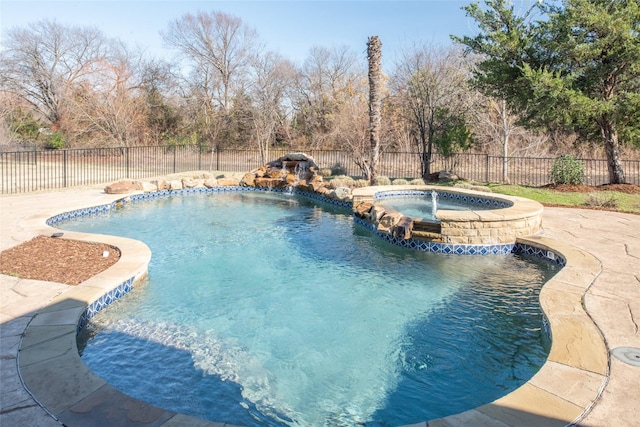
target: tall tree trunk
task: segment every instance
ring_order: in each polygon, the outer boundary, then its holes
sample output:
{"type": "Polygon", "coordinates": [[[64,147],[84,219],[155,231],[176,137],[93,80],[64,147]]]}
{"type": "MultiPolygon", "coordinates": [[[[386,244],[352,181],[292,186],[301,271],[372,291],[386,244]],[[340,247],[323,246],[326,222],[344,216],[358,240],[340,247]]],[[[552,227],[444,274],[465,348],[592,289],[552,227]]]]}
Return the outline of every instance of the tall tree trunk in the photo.
{"type": "Polygon", "coordinates": [[[380,131],[381,123],[382,93],[381,50],[381,42],[377,36],[373,36],[368,39],[367,45],[369,90],[369,126],[371,153],[368,179],[372,183],[378,173],[378,167],[380,151],[380,131]]]}
{"type": "Polygon", "coordinates": [[[501,103],[501,108],[500,113],[502,121],[502,135],[503,157],[503,182],[509,183],[508,170],[508,158],[509,150],[508,152],[509,136],[509,128],[507,120],[507,113],[506,100],[503,99],[501,103]]]}
{"type": "Polygon", "coordinates": [[[609,176],[609,184],[621,184],[625,183],[625,177],[621,162],[621,157],[619,147],[618,136],[617,131],[613,122],[605,118],[600,123],[601,134],[604,142],[609,176]]]}

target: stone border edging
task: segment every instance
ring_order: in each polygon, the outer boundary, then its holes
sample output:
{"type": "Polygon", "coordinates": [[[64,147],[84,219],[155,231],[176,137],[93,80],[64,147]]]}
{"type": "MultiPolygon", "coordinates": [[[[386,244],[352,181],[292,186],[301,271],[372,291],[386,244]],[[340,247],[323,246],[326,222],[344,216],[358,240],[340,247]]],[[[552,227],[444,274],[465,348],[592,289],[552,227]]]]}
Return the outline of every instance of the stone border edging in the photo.
{"type": "Polygon", "coordinates": [[[527,383],[496,401],[465,412],[440,419],[430,421],[422,426],[436,427],[474,425],[535,426],[552,425],[575,425],[588,414],[596,401],[600,398],[609,377],[609,357],[606,343],[601,332],[584,308],[582,302],[583,296],[599,275],[602,269],[600,261],[591,254],[565,243],[541,237],[518,238],[518,243],[554,252],[565,258],[566,265],[542,287],[540,294],[540,304],[551,331],[551,349],[547,360],[541,368],[527,383]]]}
{"type": "MultiPolygon", "coordinates": [[[[513,244],[517,238],[536,234],[542,228],[542,218],[543,206],[539,202],[517,196],[499,195],[461,188],[424,185],[424,186],[402,185],[398,186],[376,186],[353,189],[352,194],[354,207],[364,202],[373,204],[384,199],[384,193],[392,193],[434,191],[464,198],[472,198],[477,205],[477,199],[489,200],[488,205],[495,205],[494,209],[458,210],[438,210],[435,216],[440,226],[439,236],[442,244],[467,246],[513,244]]],[[[414,219],[420,223],[422,219],[414,219]]]]}
{"type": "MultiPolygon", "coordinates": [[[[19,374],[25,388],[38,404],[56,420],[64,425],[113,425],[218,426],[219,424],[207,422],[153,406],[118,391],[88,368],[79,355],[76,338],[81,324],[98,311],[130,290],[146,276],[152,251],[142,242],[122,237],[65,231],[65,238],[81,241],[105,243],[117,247],[121,253],[120,259],[114,265],[58,296],[36,314],[29,323],[21,339],[17,359],[19,374]]],[[[29,219],[27,226],[44,236],[59,230],[46,224],[48,220],[60,214],[43,213],[29,219]]],[[[115,200],[112,204],[81,208],[91,212],[107,210],[119,203],[115,200]]]]}
{"type": "MultiPolygon", "coordinates": [[[[166,425],[221,426],[221,424],[200,420],[158,408],[119,392],[91,371],[80,359],[76,342],[76,335],[81,316],[91,304],[119,285],[141,280],[146,274],[151,253],[145,243],[119,237],[65,231],[65,238],[110,244],[121,249],[121,258],[115,265],[54,299],[31,320],[21,341],[18,357],[19,371],[25,387],[38,403],[57,420],[67,425],[82,425],[92,422],[144,425],[166,425]]],[[[539,371],[524,385],[496,401],[465,412],[440,419],[422,422],[411,426],[442,426],[499,424],[516,425],[572,424],[586,416],[608,382],[609,364],[607,347],[602,335],[582,305],[582,297],[601,271],[600,262],[592,255],[565,243],[539,237],[517,238],[517,243],[552,252],[566,259],[566,264],[540,291],[540,304],[551,329],[552,345],[548,359],[539,371]],[[581,387],[578,391],[572,386],[579,383],[581,387]]],[[[33,218],[30,223],[44,235],[57,230],[43,224],[53,215],[43,214],[33,218]]]]}

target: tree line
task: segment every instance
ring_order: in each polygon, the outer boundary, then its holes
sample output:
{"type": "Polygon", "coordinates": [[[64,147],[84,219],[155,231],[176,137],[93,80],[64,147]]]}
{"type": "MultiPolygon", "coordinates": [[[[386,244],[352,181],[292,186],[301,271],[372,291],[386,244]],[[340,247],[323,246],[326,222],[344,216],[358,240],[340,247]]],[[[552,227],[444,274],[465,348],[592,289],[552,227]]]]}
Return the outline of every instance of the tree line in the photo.
{"type": "Polygon", "coordinates": [[[464,7],[468,15],[476,21],[479,31],[475,37],[452,36],[454,43],[447,47],[418,42],[401,50],[394,64],[386,64],[387,73],[371,69],[384,60],[384,43],[375,36],[366,40],[367,56],[343,46],[313,47],[300,65],[266,48],[256,31],[239,18],[220,11],[188,13],[168,23],[161,35],[171,54],[161,59],[127,45],[121,40],[106,37],[99,29],[65,25],[49,19],[6,30],[0,52],[0,144],[22,143],[54,148],[195,144],[208,148],[257,148],[266,162],[271,148],[348,150],[367,178],[375,175],[375,156],[390,150],[415,152],[420,156],[423,176],[429,178],[432,153],[452,155],[459,151],[475,150],[508,156],[531,156],[600,151],[608,159],[611,182],[625,182],[619,157],[640,144],[640,9],[636,0],[565,0],[561,2],[513,5],[505,0],[488,0],[464,7]]]}

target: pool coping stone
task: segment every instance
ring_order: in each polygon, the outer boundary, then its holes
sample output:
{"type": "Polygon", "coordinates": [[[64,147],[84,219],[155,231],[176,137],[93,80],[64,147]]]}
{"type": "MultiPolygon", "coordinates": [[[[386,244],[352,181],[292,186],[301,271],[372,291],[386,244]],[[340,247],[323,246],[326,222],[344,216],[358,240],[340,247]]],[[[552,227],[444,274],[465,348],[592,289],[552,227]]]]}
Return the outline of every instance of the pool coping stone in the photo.
{"type": "MultiPolygon", "coordinates": [[[[518,239],[519,243],[555,252],[565,258],[566,264],[541,290],[541,304],[549,323],[553,339],[549,360],[530,381],[515,391],[489,404],[453,416],[414,424],[429,426],[488,425],[565,425],[589,420],[594,407],[604,405],[610,400],[618,402],[620,390],[608,390],[612,366],[632,375],[627,380],[631,382],[637,373],[611,360],[604,332],[594,323],[594,314],[584,308],[591,306],[602,309],[600,299],[613,297],[592,286],[604,270],[602,261],[590,253],[566,242],[539,236],[518,239]]],[[[118,237],[66,232],[64,237],[95,242],[104,242],[118,247],[122,253],[120,262],[79,286],[69,288],[53,298],[28,305],[42,307],[21,314],[5,309],[4,298],[2,304],[2,329],[18,330],[26,324],[19,352],[15,355],[21,378],[36,402],[58,421],[70,425],[101,425],[109,408],[118,413],[118,425],[188,425],[223,426],[153,407],[116,391],[88,369],[78,356],[74,330],[79,312],[102,295],[111,287],[133,279],[133,283],[144,278],[151,253],[144,243],[118,237]],[[158,415],[141,420],[129,415],[130,408],[147,408],[148,412],[158,415]]],[[[56,230],[46,224],[46,220],[66,209],[61,206],[48,210],[41,210],[37,193],[24,196],[34,199],[28,204],[34,211],[19,213],[13,220],[17,230],[10,230],[12,241],[7,243],[4,227],[2,231],[2,249],[27,240],[26,235],[49,234],[56,230]]],[[[1,275],[4,295],[6,284],[12,286],[21,280],[1,275]]],[[[88,192],[79,203],[84,207],[95,206],[88,192]]],[[[10,410],[3,400],[1,418],[20,410],[10,410]]],[[[634,404],[629,395],[628,408],[623,408],[622,415],[632,413],[634,404]]],[[[637,288],[624,289],[630,299],[639,293],[637,288]]],[[[637,329],[627,344],[638,345],[637,329]]],[[[3,348],[2,371],[5,377],[7,359],[3,348]]],[[[635,420],[623,418],[617,425],[631,425],[635,420]]],[[[25,405],[24,410],[39,417],[33,406],[25,405]]],[[[640,223],[640,216],[630,215],[629,221],[640,223]]],[[[5,201],[13,197],[1,197],[4,218],[5,201]]],[[[123,196],[105,197],[113,202],[123,196]]],[[[604,408],[607,415],[615,408],[604,408]]]]}

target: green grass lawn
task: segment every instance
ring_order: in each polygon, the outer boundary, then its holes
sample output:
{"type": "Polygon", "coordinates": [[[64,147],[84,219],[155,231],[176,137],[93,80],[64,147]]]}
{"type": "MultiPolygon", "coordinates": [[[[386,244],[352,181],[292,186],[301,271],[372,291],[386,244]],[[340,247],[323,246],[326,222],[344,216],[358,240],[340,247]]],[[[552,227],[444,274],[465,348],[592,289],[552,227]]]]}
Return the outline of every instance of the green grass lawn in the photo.
{"type": "Polygon", "coordinates": [[[636,194],[630,194],[614,191],[594,191],[589,193],[577,192],[562,192],[551,189],[502,184],[488,184],[487,186],[492,192],[496,193],[523,197],[535,200],[546,205],[556,205],[574,207],[587,207],[636,213],[640,213],[640,195],[636,194]]]}

